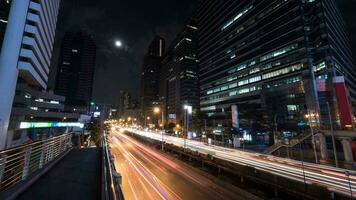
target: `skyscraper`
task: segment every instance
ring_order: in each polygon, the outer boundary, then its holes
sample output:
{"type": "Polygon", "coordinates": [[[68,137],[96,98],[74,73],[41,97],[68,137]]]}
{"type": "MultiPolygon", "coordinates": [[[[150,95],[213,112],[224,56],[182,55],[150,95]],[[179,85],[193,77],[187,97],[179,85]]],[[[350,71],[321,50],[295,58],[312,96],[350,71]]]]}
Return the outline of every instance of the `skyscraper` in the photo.
{"type": "Polygon", "coordinates": [[[38,90],[45,90],[47,86],[50,62],[52,51],[60,0],[48,1],[22,0],[0,0],[0,40],[2,43],[0,58],[0,92],[1,96],[0,101],[0,149],[4,147],[13,102],[18,81],[26,84],[38,90]]]}
{"type": "Polygon", "coordinates": [[[125,113],[127,109],[131,108],[131,94],[127,91],[120,91],[120,95],[119,110],[119,115],[121,116],[125,116],[125,113]]]}
{"type": "Polygon", "coordinates": [[[11,3],[10,0],[1,0],[0,3],[0,53],[1,51],[2,43],[4,38],[6,27],[8,20],[10,8],[11,3]]]}
{"type": "Polygon", "coordinates": [[[159,106],[159,84],[161,63],[165,52],[165,41],[161,36],[156,36],[150,44],[147,52],[145,56],[142,68],[141,79],[141,102],[143,117],[149,116],[153,115],[153,110],[154,106],[159,106]]]}
{"type": "Polygon", "coordinates": [[[199,68],[201,96],[200,102],[202,111],[206,112],[210,118],[215,119],[217,123],[225,126],[228,119],[231,124],[231,107],[238,108],[233,112],[238,114],[238,127],[254,132],[263,130],[268,131],[277,126],[282,130],[297,130],[297,122],[306,121],[305,114],[312,114],[313,119],[309,119],[313,124],[324,128],[329,126],[327,103],[331,105],[332,120],[336,128],[341,129],[350,128],[352,124],[352,116],[349,102],[355,102],[356,93],[355,68],[352,62],[350,48],[343,21],[333,0],[316,0],[310,1],[292,0],[262,1],[207,0],[200,3],[199,14],[199,50],[200,70],[199,68]]]}
{"type": "Polygon", "coordinates": [[[189,105],[195,108],[199,108],[199,92],[197,71],[198,63],[197,57],[198,37],[196,21],[192,19],[182,30],[177,36],[170,46],[162,63],[161,75],[160,82],[161,80],[160,96],[165,118],[165,121],[175,123],[183,124],[184,105],[189,105]]]}
{"type": "Polygon", "coordinates": [[[65,106],[67,111],[73,111],[83,113],[88,113],[92,95],[93,81],[96,59],[96,46],[91,36],[81,32],[67,32],[64,37],[62,43],[58,65],[55,88],[55,93],[66,97],[65,106]]]}

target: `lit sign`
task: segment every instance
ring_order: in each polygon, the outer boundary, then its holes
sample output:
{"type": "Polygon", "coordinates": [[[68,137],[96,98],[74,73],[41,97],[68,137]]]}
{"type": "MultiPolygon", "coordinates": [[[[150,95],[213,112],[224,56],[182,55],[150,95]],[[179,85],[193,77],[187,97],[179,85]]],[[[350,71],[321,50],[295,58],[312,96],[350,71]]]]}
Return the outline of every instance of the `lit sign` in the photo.
{"type": "Polygon", "coordinates": [[[21,122],[20,125],[20,129],[38,128],[50,128],[67,127],[76,127],[83,128],[84,126],[84,124],[79,122],[21,122]]]}
{"type": "Polygon", "coordinates": [[[94,112],[94,117],[96,118],[100,116],[102,114],[99,112],[94,112]]]}

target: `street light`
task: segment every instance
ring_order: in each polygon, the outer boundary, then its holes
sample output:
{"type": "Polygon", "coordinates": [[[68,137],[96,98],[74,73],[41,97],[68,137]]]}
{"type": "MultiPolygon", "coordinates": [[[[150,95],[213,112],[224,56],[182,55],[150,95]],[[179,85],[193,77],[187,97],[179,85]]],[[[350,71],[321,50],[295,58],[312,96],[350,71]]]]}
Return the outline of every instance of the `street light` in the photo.
{"type": "Polygon", "coordinates": [[[147,127],[147,120],[150,120],[150,117],[148,116],[146,117],[144,122],[146,123],[144,125],[146,129],[147,127]]]}
{"type": "Polygon", "coordinates": [[[308,110],[308,114],[305,115],[305,116],[308,120],[310,128],[312,138],[312,142],[315,159],[315,162],[318,163],[318,158],[316,150],[315,137],[312,125],[311,118],[313,118],[318,115],[316,115],[313,113],[309,113],[309,112],[308,110]]]}
{"type": "Polygon", "coordinates": [[[162,143],[161,147],[162,151],[164,150],[163,135],[164,130],[163,119],[163,109],[161,109],[158,107],[154,107],[154,110],[153,110],[155,114],[159,114],[161,111],[162,115],[161,124],[158,123],[159,126],[161,126],[161,145],[162,143]]]}
{"type": "Polygon", "coordinates": [[[183,135],[184,141],[184,150],[186,147],[186,137],[188,136],[189,130],[189,115],[192,114],[192,106],[188,105],[184,105],[184,107],[183,107],[185,111],[185,119],[186,129],[186,133],[184,137],[183,135]]]}

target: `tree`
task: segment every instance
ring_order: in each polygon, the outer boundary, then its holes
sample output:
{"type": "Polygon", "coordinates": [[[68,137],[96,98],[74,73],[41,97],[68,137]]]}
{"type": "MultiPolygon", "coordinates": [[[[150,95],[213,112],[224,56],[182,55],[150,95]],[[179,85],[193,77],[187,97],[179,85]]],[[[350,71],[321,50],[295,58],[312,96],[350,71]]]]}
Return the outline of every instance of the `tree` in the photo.
{"type": "Polygon", "coordinates": [[[202,129],[205,125],[205,120],[207,119],[207,115],[203,112],[200,111],[200,109],[194,109],[192,115],[192,121],[191,130],[196,132],[200,134],[202,130],[202,129]]]}
{"type": "Polygon", "coordinates": [[[166,129],[171,132],[173,132],[173,129],[177,126],[173,123],[170,123],[166,125],[166,129]]]}
{"type": "Polygon", "coordinates": [[[91,140],[97,145],[99,144],[100,140],[101,133],[100,132],[100,121],[96,120],[97,119],[92,119],[89,124],[88,123],[87,129],[90,133],[91,140]]]}

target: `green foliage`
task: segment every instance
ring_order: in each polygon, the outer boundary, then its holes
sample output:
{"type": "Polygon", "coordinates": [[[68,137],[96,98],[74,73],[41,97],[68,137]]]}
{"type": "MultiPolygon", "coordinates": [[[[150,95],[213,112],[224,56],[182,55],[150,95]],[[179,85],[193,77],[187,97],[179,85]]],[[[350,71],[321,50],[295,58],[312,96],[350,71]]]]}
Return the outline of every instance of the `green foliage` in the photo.
{"type": "Polygon", "coordinates": [[[191,129],[196,132],[199,133],[201,133],[201,131],[205,125],[205,120],[207,119],[207,115],[204,113],[199,110],[201,109],[194,109],[192,115],[192,125],[191,129]]]}
{"type": "Polygon", "coordinates": [[[97,119],[92,119],[90,123],[88,124],[87,129],[90,133],[91,139],[95,144],[99,144],[100,140],[101,133],[100,130],[101,130],[100,127],[100,121],[96,120],[97,119]]]}
{"type": "Polygon", "coordinates": [[[166,125],[166,129],[170,131],[174,131],[172,130],[174,129],[176,125],[173,123],[168,123],[170,124],[166,125]]]}

